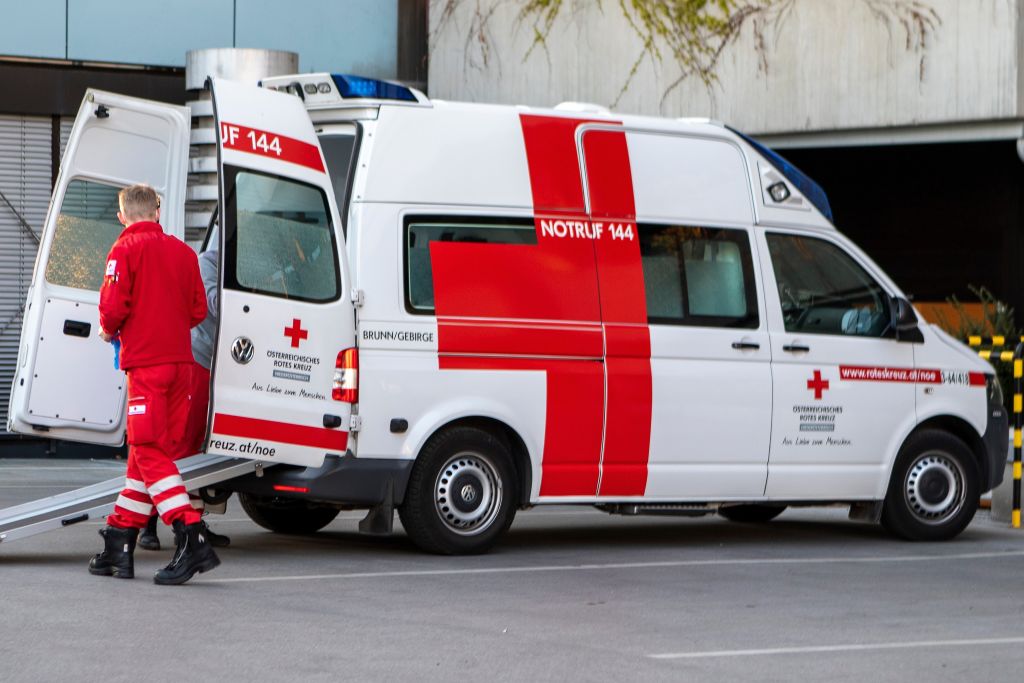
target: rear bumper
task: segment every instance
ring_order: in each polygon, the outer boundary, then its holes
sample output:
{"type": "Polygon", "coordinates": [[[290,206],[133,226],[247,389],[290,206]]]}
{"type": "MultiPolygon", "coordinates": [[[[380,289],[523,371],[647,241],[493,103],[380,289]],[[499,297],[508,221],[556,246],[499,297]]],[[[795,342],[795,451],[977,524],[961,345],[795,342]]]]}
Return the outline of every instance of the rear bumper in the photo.
{"type": "Polygon", "coordinates": [[[401,459],[359,459],[348,452],[344,457],[329,455],[320,468],[307,468],[283,466],[279,465],[265,470],[262,477],[252,474],[225,482],[222,488],[257,495],[295,498],[362,507],[374,506],[382,503],[399,504],[403,499],[413,461],[401,459]],[[287,487],[292,490],[283,490],[274,487],[287,487]]]}

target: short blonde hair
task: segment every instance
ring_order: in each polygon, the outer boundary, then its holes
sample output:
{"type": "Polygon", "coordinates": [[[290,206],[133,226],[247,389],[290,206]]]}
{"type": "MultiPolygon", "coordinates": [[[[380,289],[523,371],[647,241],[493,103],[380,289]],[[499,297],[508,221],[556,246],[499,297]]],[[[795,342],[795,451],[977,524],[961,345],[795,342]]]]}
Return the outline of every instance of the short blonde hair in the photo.
{"type": "Polygon", "coordinates": [[[118,195],[119,207],[122,214],[128,219],[142,220],[154,218],[160,206],[158,195],[151,186],[144,184],[135,184],[122,189],[118,195]]]}

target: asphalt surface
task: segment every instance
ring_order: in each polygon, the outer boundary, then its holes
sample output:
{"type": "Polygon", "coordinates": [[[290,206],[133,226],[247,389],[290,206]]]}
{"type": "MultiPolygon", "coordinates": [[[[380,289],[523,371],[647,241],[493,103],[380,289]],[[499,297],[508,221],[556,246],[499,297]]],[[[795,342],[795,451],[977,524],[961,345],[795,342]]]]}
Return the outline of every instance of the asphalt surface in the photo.
{"type": "MultiPolygon", "coordinates": [[[[254,526],[233,499],[225,516],[208,516],[212,528],[233,538],[220,567],[181,587],[158,587],[148,578],[169,559],[170,551],[137,551],[135,581],[89,576],[86,561],[101,547],[97,521],[0,545],[0,681],[364,680],[559,681],[564,680],[813,681],[1020,681],[1024,675],[1024,533],[990,521],[985,512],[954,542],[915,545],[889,538],[879,527],[847,521],[841,509],[794,509],[765,525],[742,525],[715,518],[612,517],[588,508],[554,507],[521,512],[505,541],[492,553],[477,557],[436,557],[418,553],[400,531],[385,539],[357,535],[358,513],[345,513],[321,533],[307,537],[282,537],[254,526]]],[[[118,475],[123,469],[114,462],[0,460],[0,506],[13,505],[118,475]]],[[[162,527],[160,537],[168,547],[171,533],[162,527]]]]}

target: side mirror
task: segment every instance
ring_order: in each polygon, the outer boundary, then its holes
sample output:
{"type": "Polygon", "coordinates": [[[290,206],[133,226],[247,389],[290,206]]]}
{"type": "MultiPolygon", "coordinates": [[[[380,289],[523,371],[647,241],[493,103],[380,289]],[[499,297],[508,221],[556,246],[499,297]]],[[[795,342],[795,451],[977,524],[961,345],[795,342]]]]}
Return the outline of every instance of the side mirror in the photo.
{"type": "Polygon", "coordinates": [[[905,298],[895,296],[892,300],[891,313],[891,326],[895,330],[897,340],[904,341],[918,342],[923,341],[918,325],[918,319],[911,304],[905,298]]]}

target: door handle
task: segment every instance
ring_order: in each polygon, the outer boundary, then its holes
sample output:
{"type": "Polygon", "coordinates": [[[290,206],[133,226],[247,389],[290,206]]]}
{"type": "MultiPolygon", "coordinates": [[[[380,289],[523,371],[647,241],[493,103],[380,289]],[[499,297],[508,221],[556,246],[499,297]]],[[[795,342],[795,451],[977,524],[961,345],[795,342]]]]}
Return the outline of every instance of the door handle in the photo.
{"type": "Polygon", "coordinates": [[[65,335],[86,338],[90,337],[91,324],[87,322],[77,321],[68,319],[64,321],[63,332],[65,335]]]}
{"type": "Polygon", "coordinates": [[[326,428],[335,429],[341,426],[342,422],[342,418],[339,416],[331,414],[323,414],[323,426],[326,428]]]}
{"type": "Polygon", "coordinates": [[[783,351],[792,353],[809,352],[810,348],[809,346],[794,344],[789,345],[785,345],[782,347],[783,351]]]}
{"type": "Polygon", "coordinates": [[[760,348],[760,344],[753,342],[737,341],[739,342],[733,342],[731,346],[733,349],[744,350],[756,350],[760,348]]]}

